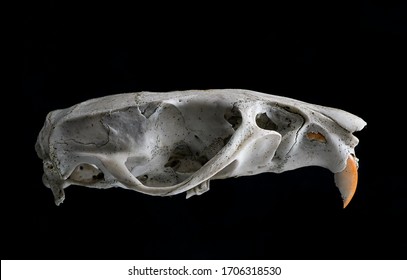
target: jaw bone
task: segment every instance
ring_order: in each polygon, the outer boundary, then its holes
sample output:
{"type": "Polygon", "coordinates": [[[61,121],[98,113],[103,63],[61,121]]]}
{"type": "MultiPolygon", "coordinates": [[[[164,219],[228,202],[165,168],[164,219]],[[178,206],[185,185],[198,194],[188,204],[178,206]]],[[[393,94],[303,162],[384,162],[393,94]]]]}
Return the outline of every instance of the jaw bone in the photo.
{"type": "Polygon", "coordinates": [[[322,166],[335,173],[335,182],[341,193],[346,208],[355,192],[357,183],[357,164],[354,155],[358,140],[352,133],[362,129],[366,124],[362,119],[342,110],[315,105],[288,98],[239,89],[181,91],[162,93],[142,92],[108,96],[83,102],[69,108],[50,112],[36,142],[37,155],[44,161],[44,183],[53,190],[56,203],[61,203],[64,197],[63,189],[72,184],[96,188],[122,187],[150,195],[161,196],[173,195],[186,192],[188,197],[201,194],[209,190],[209,180],[253,175],[265,172],[279,173],[306,166],[322,166]]]}

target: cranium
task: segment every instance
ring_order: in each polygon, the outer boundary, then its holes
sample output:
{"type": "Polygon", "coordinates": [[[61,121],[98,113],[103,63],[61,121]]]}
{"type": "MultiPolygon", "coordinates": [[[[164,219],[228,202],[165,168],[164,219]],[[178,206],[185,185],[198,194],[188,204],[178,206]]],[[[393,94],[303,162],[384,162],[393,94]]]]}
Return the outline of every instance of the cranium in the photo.
{"type": "Polygon", "coordinates": [[[288,98],[241,89],[197,90],[160,93],[147,92],[120,94],[89,100],[66,109],[49,112],[36,144],[36,150],[44,165],[43,183],[52,190],[57,206],[64,200],[64,188],[72,184],[95,188],[121,187],[156,196],[167,196],[186,192],[188,197],[201,194],[209,190],[209,180],[271,172],[277,173],[307,166],[321,166],[335,173],[335,182],[342,196],[344,207],[349,203],[356,189],[358,161],[354,150],[359,141],[352,133],[361,129],[367,124],[360,118],[342,110],[315,105],[288,98]]]}

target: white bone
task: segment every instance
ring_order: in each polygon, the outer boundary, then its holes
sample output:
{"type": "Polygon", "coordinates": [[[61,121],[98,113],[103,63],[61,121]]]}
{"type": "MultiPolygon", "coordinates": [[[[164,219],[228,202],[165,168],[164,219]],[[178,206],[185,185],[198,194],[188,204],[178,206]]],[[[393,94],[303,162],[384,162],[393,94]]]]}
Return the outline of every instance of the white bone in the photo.
{"type": "MultiPolygon", "coordinates": [[[[241,89],[225,89],[201,91],[197,90],[161,93],[145,92],[114,95],[86,101],[66,109],[50,112],[38,137],[36,148],[38,155],[44,162],[44,184],[52,189],[57,205],[64,200],[64,189],[71,184],[97,188],[108,188],[116,186],[141,192],[146,194],[164,196],[187,192],[187,197],[201,194],[209,190],[209,180],[251,175],[266,172],[280,172],[313,165],[325,167],[342,178],[350,155],[355,156],[354,150],[359,140],[351,134],[367,125],[361,118],[342,110],[315,105],[288,98],[241,89]]],[[[341,179],[339,189],[348,204],[355,190],[354,179],[351,187],[343,186],[347,180],[341,179]]]]}

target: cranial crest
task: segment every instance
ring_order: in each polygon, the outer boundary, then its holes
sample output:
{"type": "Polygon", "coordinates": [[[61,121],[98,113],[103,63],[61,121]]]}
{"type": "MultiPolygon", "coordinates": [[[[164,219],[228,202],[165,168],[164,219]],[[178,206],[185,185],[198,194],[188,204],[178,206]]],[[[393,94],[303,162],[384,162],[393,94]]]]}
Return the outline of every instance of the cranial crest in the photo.
{"type": "Polygon", "coordinates": [[[345,207],[350,201],[357,187],[357,160],[354,149],[359,140],[351,133],[362,129],[366,124],[361,118],[342,110],[315,105],[288,98],[241,89],[203,90],[196,90],[161,93],[147,92],[120,94],[89,100],[66,109],[50,112],[37,140],[36,150],[44,165],[43,183],[52,190],[57,206],[64,200],[64,188],[72,184],[95,188],[121,187],[156,196],[167,196],[186,192],[187,197],[204,193],[209,190],[209,180],[252,175],[265,172],[282,172],[306,166],[322,166],[335,173],[335,182],[341,193],[345,207]]]}

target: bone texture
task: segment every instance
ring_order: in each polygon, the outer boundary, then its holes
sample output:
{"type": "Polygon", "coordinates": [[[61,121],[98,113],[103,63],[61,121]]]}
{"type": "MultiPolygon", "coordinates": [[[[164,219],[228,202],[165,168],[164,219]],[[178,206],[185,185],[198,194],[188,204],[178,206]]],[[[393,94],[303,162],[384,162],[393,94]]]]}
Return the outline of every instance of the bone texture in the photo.
{"type": "Polygon", "coordinates": [[[36,145],[37,154],[43,161],[44,172],[43,183],[52,190],[56,205],[60,204],[65,198],[64,189],[72,184],[95,188],[121,187],[156,196],[167,196],[186,192],[186,198],[209,191],[209,180],[252,175],[267,172],[278,173],[306,166],[321,166],[335,173],[337,183],[346,207],[356,190],[355,175],[349,171],[356,168],[347,168],[348,162],[356,163],[355,149],[359,141],[352,133],[362,129],[366,124],[361,118],[342,110],[306,103],[293,99],[241,89],[224,89],[220,90],[196,90],[159,93],[145,92],[121,94],[92,99],[65,109],[50,112],[38,137],[36,145]]]}

